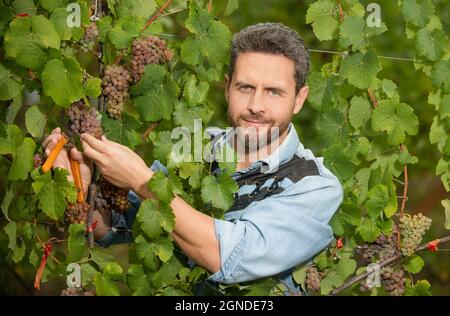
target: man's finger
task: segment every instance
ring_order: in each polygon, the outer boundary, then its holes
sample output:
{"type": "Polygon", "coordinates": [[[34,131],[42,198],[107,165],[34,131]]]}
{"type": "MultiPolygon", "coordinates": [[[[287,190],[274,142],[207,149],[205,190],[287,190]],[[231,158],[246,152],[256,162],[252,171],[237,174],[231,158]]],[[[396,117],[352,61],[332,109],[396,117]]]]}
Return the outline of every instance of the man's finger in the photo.
{"type": "Polygon", "coordinates": [[[106,144],[92,136],[86,133],[83,133],[81,136],[82,141],[86,142],[88,145],[97,151],[101,153],[105,153],[106,152],[108,147],[106,144]]]}
{"type": "Polygon", "coordinates": [[[83,140],[82,143],[84,155],[93,160],[96,162],[101,164],[103,160],[103,154],[96,150],[92,147],[89,144],[89,143],[83,140]]]}
{"type": "Polygon", "coordinates": [[[117,147],[124,146],[116,142],[109,140],[104,134],[101,138],[103,143],[105,143],[112,146],[117,147]]]}
{"type": "Polygon", "coordinates": [[[84,161],[82,153],[77,150],[78,149],[74,147],[73,149],[72,147],[70,154],[72,159],[80,163],[84,163],[84,161]]]}
{"type": "MultiPolygon", "coordinates": [[[[56,145],[56,142],[60,139],[61,135],[62,134],[51,134],[44,140],[43,145],[42,143],[43,148],[47,148],[49,144],[53,141],[54,141],[56,145]]],[[[54,145],[53,143],[53,145],[52,148],[54,145]]]]}

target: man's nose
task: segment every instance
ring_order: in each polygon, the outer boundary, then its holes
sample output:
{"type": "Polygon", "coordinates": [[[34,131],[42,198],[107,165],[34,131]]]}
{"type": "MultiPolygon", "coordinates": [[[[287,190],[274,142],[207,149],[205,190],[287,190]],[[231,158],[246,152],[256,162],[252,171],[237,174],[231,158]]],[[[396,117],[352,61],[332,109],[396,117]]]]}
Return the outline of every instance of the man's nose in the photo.
{"type": "Polygon", "coordinates": [[[265,112],[264,111],[264,93],[263,89],[257,88],[250,99],[248,106],[248,110],[253,113],[265,112]]]}

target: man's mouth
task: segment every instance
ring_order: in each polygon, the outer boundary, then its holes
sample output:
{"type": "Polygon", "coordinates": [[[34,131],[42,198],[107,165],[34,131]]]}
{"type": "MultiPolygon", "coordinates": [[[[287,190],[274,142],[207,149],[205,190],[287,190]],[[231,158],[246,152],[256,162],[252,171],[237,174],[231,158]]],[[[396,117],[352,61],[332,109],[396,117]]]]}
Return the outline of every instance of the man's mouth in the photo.
{"type": "Polygon", "coordinates": [[[268,126],[266,125],[270,122],[267,121],[259,120],[244,118],[243,117],[243,122],[244,120],[247,124],[245,125],[249,125],[248,124],[252,126],[259,127],[268,126]]]}

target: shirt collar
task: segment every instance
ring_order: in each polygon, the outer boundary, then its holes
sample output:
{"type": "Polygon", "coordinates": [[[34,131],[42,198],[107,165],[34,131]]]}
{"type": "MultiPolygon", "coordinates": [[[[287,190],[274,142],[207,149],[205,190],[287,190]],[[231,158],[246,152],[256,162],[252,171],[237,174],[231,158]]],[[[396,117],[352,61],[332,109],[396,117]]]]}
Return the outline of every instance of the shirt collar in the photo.
{"type": "MultiPolygon", "coordinates": [[[[248,168],[243,169],[236,172],[242,174],[254,169],[259,168],[261,173],[272,173],[277,170],[279,165],[284,163],[290,160],[295,154],[298,150],[301,144],[297,133],[293,124],[291,122],[288,128],[288,133],[286,137],[279,147],[270,155],[262,159],[256,161],[248,168]]],[[[214,147],[217,148],[216,146],[222,147],[228,142],[230,142],[230,135],[233,135],[232,130],[228,130],[228,131],[224,133],[216,143],[214,147]]]]}

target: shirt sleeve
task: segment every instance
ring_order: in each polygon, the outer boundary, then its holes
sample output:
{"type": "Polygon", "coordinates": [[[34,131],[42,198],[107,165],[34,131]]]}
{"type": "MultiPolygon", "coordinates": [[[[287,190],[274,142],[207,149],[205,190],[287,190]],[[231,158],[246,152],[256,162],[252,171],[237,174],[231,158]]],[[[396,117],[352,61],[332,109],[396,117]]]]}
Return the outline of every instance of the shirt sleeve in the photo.
{"type": "Polygon", "coordinates": [[[209,277],[209,281],[227,284],[244,282],[275,275],[306,261],[315,255],[328,245],[333,238],[333,232],[328,223],[342,201],[343,197],[342,187],[336,177],[318,176],[308,176],[296,183],[292,183],[281,193],[250,204],[243,212],[242,217],[237,220],[230,221],[215,219],[215,228],[216,236],[219,242],[221,262],[220,270],[209,277]]]}
{"type": "MultiPolygon", "coordinates": [[[[111,216],[112,222],[111,229],[101,238],[95,241],[100,247],[107,247],[114,244],[127,243],[133,242],[133,237],[131,231],[132,226],[136,217],[136,215],[141,204],[141,200],[135,192],[131,191],[128,194],[128,200],[130,203],[130,208],[124,214],[116,212],[113,209],[111,216]]],[[[157,160],[153,162],[150,168],[153,171],[162,171],[167,174],[167,168],[163,165],[157,160]]]]}

